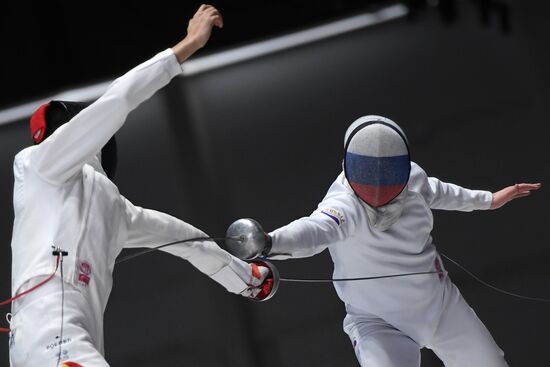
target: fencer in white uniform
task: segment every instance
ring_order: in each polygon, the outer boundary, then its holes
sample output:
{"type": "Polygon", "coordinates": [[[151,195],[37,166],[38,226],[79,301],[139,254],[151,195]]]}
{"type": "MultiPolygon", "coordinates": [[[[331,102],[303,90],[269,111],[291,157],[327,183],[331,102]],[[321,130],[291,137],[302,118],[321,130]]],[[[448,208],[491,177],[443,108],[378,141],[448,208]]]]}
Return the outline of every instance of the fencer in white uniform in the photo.
{"type": "MultiPolygon", "coordinates": [[[[55,277],[43,286],[16,300],[12,306],[10,345],[10,362],[12,367],[57,367],[60,359],[62,366],[109,366],[104,358],[103,333],[103,315],[112,287],[114,262],[123,248],[150,247],[173,241],[208,236],[197,228],[167,214],[135,206],[120,194],[116,186],[106,175],[101,164],[101,149],[123,124],[128,114],[183,71],[181,63],[207,42],[213,26],[222,27],[222,17],[214,7],[202,5],[189,24],[187,36],[177,45],[158,54],[115,80],[101,97],[60,127],[43,141],[18,153],[14,162],[14,206],[15,214],[12,243],[13,264],[12,273],[12,294],[19,294],[41,282],[56,270],[56,256],[52,256],[52,244],[68,253],[55,277]]],[[[230,255],[212,242],[193,242],[162,249],[187,261],[231,292],[254,298],[267,273],[266,268],[244,262],[230,255]]],[[[38,142],[45,131],[35,130],[33,138],[38,142]]],[[[42,115],[51,106],[41,109],[42,115]]]]}
{"type": "Polygon", "coordinates": [[[338,176],[317,208],[310,216],[301,218],[271,232],[262,253],[268,259],[286,259],[312,256],[328,248],[334,264],[333,278],[344,279],[384,275],[433,271],[437,273],[375,280],[338,282],[334,283],[339,298],[344,302],[347,313],[344,322],[344,330],[349,335],[360,365],[368,367],[411,367],[420,365],[420,348],[431,348],[447,367],[502,367],[507,365],[499,348],[486,328],[463,298],[446,273],[431,236],[433,225],[432,209],[467,211],[482,210],[499,207],[514,198],[528,195],[530,190],[538,189],[540,184],[522,184],[506,188],[494,194],[488,191],[470,190],[428,176],[418,164],[410,161],[406,139],[401,129],[391,120],[378,116],[365,116],[352,123],[346,134],[346,156],[344,160],[344,171],[338,176]]]}

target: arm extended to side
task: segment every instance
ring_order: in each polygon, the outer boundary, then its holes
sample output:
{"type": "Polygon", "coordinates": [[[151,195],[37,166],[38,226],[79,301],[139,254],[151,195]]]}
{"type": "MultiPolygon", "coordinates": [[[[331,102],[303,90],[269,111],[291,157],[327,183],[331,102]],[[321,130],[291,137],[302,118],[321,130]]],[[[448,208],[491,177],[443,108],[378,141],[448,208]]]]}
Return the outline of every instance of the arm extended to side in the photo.
{"type": "MultiPolygon", "coordinates": [[[[277,260],[290,258],[309,257],[321,252],[330,245],[340,242],[353,235],[358,226],[368,226],[366,219],[370,213],[364,214],[366,203],[361,203],[345,182],[342,175],[331,187],[328,194],[311,216],[300,218],[262,237],[263,230],[259,224],[247,226],[240,226],[243,233],[239,233],[239,227],[233,227],[236,236],[242,235],[242,240],[232,241],[228,247],[230,252],[242,258],[249,259],[262,256],[277,260]],[[252,237],[247,231],[256,232],[252,237]]],[[[543,185],[539,184],[519,184],[507,187],[494,193],[488,191],[467,189],[454,184],[447,183],[432,177],[428,177],[418,165],[414,164],[413,168],[416,173],[410,183],[412,189],[420,193],[430,208],[437,209],[467,211],[499,208],[508,202],[517,198],[528,196],[532,190],[537,190],[543,185]]]]}

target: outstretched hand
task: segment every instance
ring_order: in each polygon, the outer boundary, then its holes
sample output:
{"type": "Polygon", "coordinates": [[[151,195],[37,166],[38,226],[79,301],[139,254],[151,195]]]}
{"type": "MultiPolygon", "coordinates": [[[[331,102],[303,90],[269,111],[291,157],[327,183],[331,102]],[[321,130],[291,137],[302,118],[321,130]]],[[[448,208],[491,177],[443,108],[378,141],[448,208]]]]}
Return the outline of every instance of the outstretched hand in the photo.
{"type": "Polygon", "coordinates": [[[531,191],[538,190],[543,185],[540,183],[532,184],[523,183],[517,184],[507,187],[497,192],[493,193],[493,199],[491,205],[491,209],[496,209],[501,207],[512,200],[530,195],[531,191]]]}
{"type": "Polygon", "coordinates": [[[187,29],[187,34],[185,38],[172,48],[172,49],[180,64],[182,63],[197,50],[205,46],[211,36],[212,28],[215,26],[219,28],[223,28],[223,18],[217,9],[210,5],[203,4],[189,21],[187,29]]]}

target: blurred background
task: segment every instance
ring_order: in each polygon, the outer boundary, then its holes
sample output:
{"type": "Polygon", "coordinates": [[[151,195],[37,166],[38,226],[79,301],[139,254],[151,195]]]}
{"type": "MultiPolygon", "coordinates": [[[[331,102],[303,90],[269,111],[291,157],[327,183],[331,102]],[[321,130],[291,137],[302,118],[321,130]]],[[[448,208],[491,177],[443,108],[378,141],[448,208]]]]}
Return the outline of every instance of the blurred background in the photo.
{"type": "MultiPolygon", "coordinates": [[[[208,45],[194,56],[195,66],[208,59],[242,53],[279,39],[292,45],[293,35],[304,35],[313,29],[323,35],[314,40],[228,64],[179,77],[131,114],[118,134],[119,168],[116,182],[122,194],[136,204],[170,213],[191,223],[214,236],[223,236],[228,225],[239,217],[254,217],[269,231],[312,212],[341,169],[343,135],[350,122],[365,114],[381,114],[396,120],[408,134],[413,159],[432,176],[468,187],[494,191],[517,182],[550,182],[547,118],[550,93],[549,2],[516,0],[298,1],[215,1],[224,18],[225,28],[215,31],[208,45]]],[[[154,253],[117,266],[114,287],[105,317],[106,358],[114,366],[184,365],[189,366],[358,366],[352,347],[341,326],[345,311],[331,284],[282,284],[276,297],[261,305],[228,293],[186,262],[164,253],[154,253]]],[[[179,42],[199,2],[134,2],[126,8],[116,8],[112,2],[63,3],[10,1],[0,4],[0,170],[0,299],[10,296],[13,156],[30,143],[27,118],[41,102],[57,96],[95,99],[108,82],[158,52],[179,42]]],[[[544,210],[550,198],[546,187],[528,198],[516,201],[496,212],[435,212],[434,240],[439,249],[494,285],[523,294],[548,298],[549,216],[544,210]]],[[[511,366],[550,366],[548,351],[549,305],[514,299],[484,288],[451,264],[445,264],[453,280],[492,333],[511,366]]],[[[275,262],[284,277],[331,277],[332,265],[328,252],[312,258],[275,262]]],[[[422,367],[443,365],[430,350],[423,350],[422,367]]],[[[8,365],[8,336],[1,336],[0,365],[8,365]]]]}

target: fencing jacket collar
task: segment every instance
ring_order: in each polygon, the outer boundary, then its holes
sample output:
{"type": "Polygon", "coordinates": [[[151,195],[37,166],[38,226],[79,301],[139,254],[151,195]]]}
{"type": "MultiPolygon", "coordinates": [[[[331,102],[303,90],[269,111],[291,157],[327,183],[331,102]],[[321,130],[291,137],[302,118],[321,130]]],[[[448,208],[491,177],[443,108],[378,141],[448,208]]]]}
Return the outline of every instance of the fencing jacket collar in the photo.
{"type": "MultiPolygon", "coordinates": [[[[380,231],[385,231],[395,223],[399,218],[404,208],[408,190],[407,185],[398,196],[389,203],[380,207],[376,208],[369,205],[362,200],[358,198],[361,204],[367,213],[369,225],[372,229],[380,231]]],[[[342,175],[345,186],[353,191],[353,190],[347,179],[342,175]]]]}

